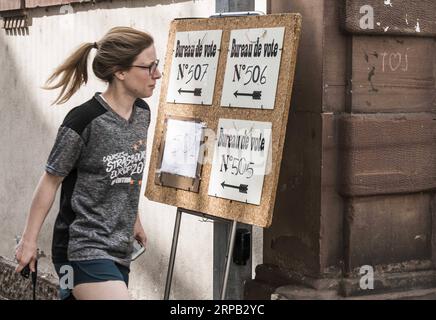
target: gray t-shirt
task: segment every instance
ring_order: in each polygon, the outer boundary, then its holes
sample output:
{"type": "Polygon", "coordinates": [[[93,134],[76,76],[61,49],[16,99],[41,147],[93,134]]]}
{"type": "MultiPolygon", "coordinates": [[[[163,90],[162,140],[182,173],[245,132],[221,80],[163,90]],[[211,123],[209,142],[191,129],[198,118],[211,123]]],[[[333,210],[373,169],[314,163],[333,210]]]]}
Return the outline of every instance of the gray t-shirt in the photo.
{"type": "Polygon", "coordinates": [[[96,259],[110,259],[129,267],[133,244],[133,227],[136,219],[146,153],[147,132],[150,122],[150,108],[141,98],[135,101],[130,119],[126,120],[113,111],[97,91],[92,99],[70,111],[59,129],[56,140],[46,165],[46,171],[51,174],[64,177],[61,192],[60,210],[55,223],[52,247],[52,258],[55,263],[96,259]]]}

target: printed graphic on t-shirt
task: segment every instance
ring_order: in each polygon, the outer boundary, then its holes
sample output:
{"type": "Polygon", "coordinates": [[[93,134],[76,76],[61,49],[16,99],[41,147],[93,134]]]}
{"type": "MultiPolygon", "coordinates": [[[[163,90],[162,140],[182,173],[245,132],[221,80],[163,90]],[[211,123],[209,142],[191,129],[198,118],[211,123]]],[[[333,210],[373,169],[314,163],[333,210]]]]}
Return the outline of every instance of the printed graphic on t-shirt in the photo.
{"type": "MultiPolygon", "coordinates": [[[[141,151],[133,153],[123,152],[108,155],[103,157],[103,162],[106,167],[106,172],[110,173],[111,185],[118,184],[135,184],[134,175],[139,175],[138,184],[141,184],[142,173],[144,169],[144,160],[146,155],[146,151],[141,151]]],[[[133,148],[136,152],[144,142],[141,140],[133,145],[133,148]]]]}

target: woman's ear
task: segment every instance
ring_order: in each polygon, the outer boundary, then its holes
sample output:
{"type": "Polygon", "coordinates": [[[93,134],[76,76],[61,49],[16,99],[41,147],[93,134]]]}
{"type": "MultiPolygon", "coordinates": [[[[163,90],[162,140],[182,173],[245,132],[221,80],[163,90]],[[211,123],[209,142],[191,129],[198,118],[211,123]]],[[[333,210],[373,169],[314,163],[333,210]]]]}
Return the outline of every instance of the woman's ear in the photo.
{"type": "Polygon", "coordinates": [[[114,75],[118,80],[122,81],[126,79],[125,78],[126,71],[116,71],[115,73],[114,71],[114,75]]]}

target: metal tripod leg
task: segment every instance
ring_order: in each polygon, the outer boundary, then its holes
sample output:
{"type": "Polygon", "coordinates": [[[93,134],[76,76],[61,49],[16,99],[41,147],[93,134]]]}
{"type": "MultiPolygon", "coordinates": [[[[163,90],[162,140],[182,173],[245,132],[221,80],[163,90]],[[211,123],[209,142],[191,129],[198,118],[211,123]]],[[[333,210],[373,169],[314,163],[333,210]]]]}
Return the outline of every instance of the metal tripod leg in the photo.
{"type": "Polygon", "coordinates": [[[179,233],[181,221],[182,212],[180,208],[177,208],[176,218],[175,223],[173,235],[172,245],[171,250],[169,263],[167,276],[166,281],[164,297],[164,300],[169,300],[169,297],[170,293],[173,274],[175,259],[177,249],[179,233]]]}
{"type": "MultiPolygon", "coordinates": [[[[182,208],[177,208],[176,218],[174,228],[172,244],[169,263],[165,287],[164,300],[169,300],[173,274],[178,242],[181,220],[182,212],[182,208]]],[[[232,260],[236,231],[237,221],[233,220],[232,223],[232,230],[230,235],[228,244],[226,257],[225,262],[225,272],[220,295],[222,301],[224,300],[226,295],[228,278],[229,276],[230,267],[232,260]]],[[[197,213],[191,212],[187,212],[194,214],[198,215],[197,213]]]]}
{"type": "Polygon", "coordinates": [[[225,300],[228,279],[229,275],[230,267],[232,261],[233,251],[235,239],[236,230],[237,222],[235,219],[232,223],[232,230],[230,235],[226,258],[225,263],[226,264],[224,277],[220,296],[221,300],[225,300]]]}

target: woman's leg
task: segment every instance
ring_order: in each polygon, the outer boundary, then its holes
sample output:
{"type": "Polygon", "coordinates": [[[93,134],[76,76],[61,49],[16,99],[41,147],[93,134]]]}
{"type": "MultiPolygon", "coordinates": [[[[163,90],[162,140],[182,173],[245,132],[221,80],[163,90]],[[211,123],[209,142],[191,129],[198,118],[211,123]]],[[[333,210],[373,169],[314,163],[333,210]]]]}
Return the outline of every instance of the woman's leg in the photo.
{"type": "Polygon", "coordinates": [[[111,280],[109,281],[100,282],[84,283],[80,284],[74,287],[73,292],[74,297],[78,300],[130,300],[130,298],[125,281],[111,280]]]}

